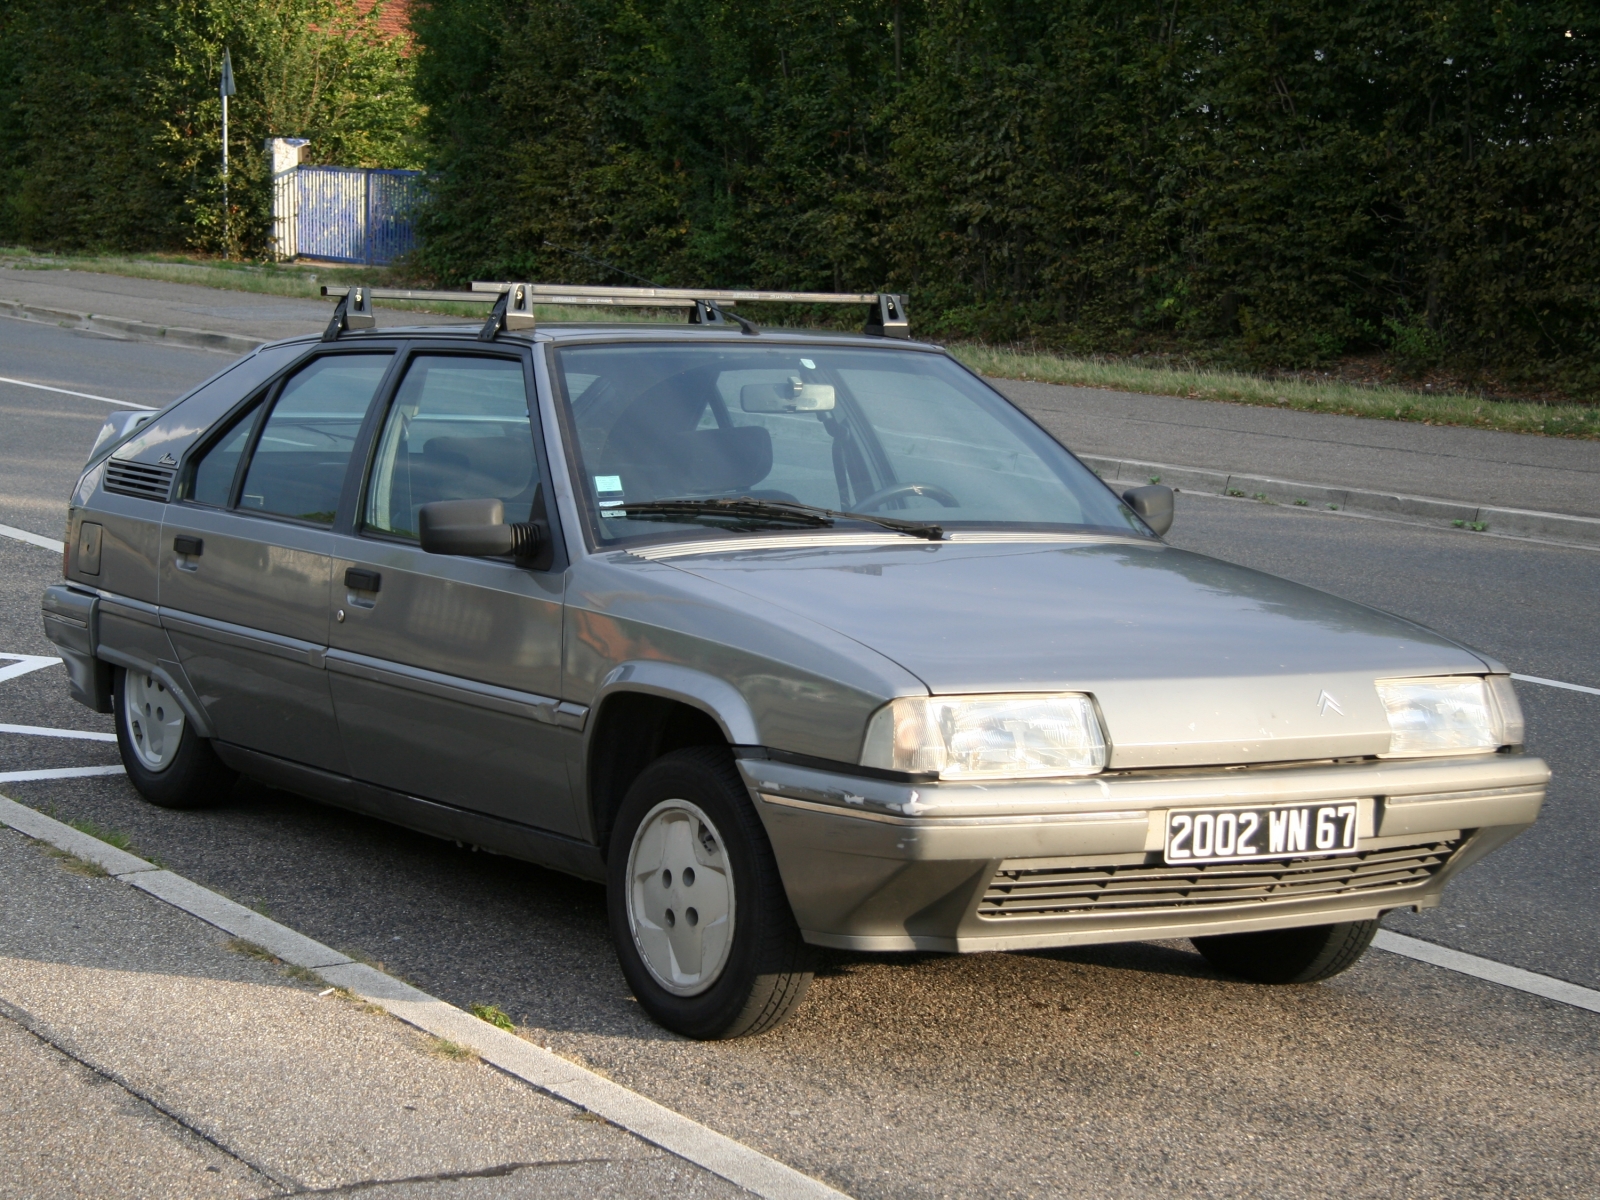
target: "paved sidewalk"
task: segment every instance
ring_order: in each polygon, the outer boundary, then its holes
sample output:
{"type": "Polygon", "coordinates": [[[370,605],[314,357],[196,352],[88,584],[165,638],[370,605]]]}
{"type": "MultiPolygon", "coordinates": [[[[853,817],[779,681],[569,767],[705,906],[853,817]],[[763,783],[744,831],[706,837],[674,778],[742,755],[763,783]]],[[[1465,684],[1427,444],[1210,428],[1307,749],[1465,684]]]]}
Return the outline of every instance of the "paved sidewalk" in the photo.
{"type": "Polygon", "coordinates": [[[255,1197],[324,1189],[377,1198],[624,1197],[738,1197],[740,1188],[474,1060],[450,1058],[430,1039],[389,1017],[290,977],[280,967],[231,950],[220,932],[112,879],[87,876],[10,829],[0,829],[0,1193],[7,1197],[255,1197]]]}
{"type": "MultiPolygon", "coordinates": [[[[331,317],[334,303],[320,299],[303,299],[69,270],[38,270],[0,267],[0,301],[18,301],[28,305],[115,317],[161,326],[194,328],[270,341],[323,330],[331,317]]],[[[462,323],[462,317],[380,308],[376,309],[378,326],[462,323]]]]}
{"type": "Polygon", "coordinates": [[[993,380],[993,384],[1076,452],[1351,488],[1364,488],[1511,508],[1600,517],[1600,441],[1567,439],[1313,413],[1008,380],[993,380]]]}

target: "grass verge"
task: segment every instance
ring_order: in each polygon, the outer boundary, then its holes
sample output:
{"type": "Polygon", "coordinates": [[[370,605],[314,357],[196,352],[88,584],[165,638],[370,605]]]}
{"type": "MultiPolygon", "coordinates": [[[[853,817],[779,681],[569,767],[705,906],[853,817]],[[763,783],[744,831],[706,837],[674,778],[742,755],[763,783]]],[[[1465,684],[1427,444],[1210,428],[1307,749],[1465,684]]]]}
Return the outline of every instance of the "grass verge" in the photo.
{"type": "Polygon", "coordinates": [[[1092,358],[1077,358],[968,344],[951,346],[952,353],[974,371],[996,378],[1042,382],[1382,419],[1581,438],[1600,438],[1600,407],[1491,400],[1468,394],[1437,394],[1390,387],[1367,387],[1339,382],[1315,383],[1196,368],[1152,367],[1092,358]]]}
{"type": "MultiPolygon", "coordinates": [[[[973,344],[956,344],[951,352],[975,371],[993,377],[1382,419],[1600,440],[1600,407],[1492,400],[1465,393],[1437,393],[1386,386],[1369,387],[1336,381],[1317,383],[1198,368],[1139,365],[1111,359],[1082,358],[973,344]]],[[[409,286],[387,268],[374,267],[228,262],[167,255],[38,254],[22,248],[0,246],[0,265],[16,269],[96,272],[246,292],[302,298],[320,298],[320,286],[359,283],[395,287],[409,286]]],[[[536,314],[545,321],[651,322],[662,319],[662,311],[645,309],[603,309],[540,305],[536,314]]],[[[378,307],[437,313],[475,319],[487,314],[483,305],[383,300],[378,307]]]]}

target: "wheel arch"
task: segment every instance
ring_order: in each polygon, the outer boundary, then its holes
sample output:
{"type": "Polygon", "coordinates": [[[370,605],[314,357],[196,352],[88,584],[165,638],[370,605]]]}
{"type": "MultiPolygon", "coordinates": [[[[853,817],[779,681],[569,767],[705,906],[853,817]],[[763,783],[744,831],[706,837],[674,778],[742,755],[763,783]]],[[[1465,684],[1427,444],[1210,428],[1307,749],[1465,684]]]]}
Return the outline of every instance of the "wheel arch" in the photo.
{"type": "Polygon", "coordinates": [[[607,675],[592,704],[586,730],[585,795],[591,828],[602,855],[607,854],[612,822],[631,784],[650,763],[673,750],[699,745],[760,745],[759,733],[750,707],[738,690],[721,679],[682,665],[647,661],[621,664],[607,675]]]}
{"type": "Polygon", "coordinates": [[[204,709],[189,692],[186,678],[179,678],[178,673],[167,669],[168,664],[150,663],[132,655],[108,648],[103,642],[97,649],[97,658],[111,665],[113,669],[129,670],[146,673],[157,679],[175,698],[197,736],[208,739],[215,737],[215,731],[204,709]]]}

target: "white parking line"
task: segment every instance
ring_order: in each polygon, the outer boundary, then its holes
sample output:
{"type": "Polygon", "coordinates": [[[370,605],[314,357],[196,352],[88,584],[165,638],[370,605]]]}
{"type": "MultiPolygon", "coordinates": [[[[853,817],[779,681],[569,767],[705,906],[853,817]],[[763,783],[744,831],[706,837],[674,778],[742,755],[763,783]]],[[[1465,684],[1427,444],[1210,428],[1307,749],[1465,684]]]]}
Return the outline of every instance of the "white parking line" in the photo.
{"type": "Polygon", "coordinates": [[[117,741],[115,734],[85,731],[0,723],[0,734],[13,734],[33,736],[111,742],[117,741]]]}
{"type": "Polygon", "coordinates": [[[59,663],[61,659],[55,656],[26,655],[11,653],[0,653],[0,659],[18,660],[7,666],[0,667],[0,683],[59,663]]]}
{"type": "Polygon", "coordinates": [[[618,1126],[767,1200],[850,1200],[844,1193],[529,1041],[507,1032],[194,883],[9,799],[0,796],[0,823],[97,865],[112,876],[226,932],[262,946],[284,961],[313,971],[423,1031],[467,1047],[491,1065],[618,1126]]]}
{"type": "Polygon", "coordinates": [[[1561,689],[1596,695],[1600,695],[1600,688],[1591,687],[1522,674],[1512,673],[1511,678],[1521,681],[1528,682],[1561,689]]]}
{"type": "Polygon", "coordinates": [[[125,768],[119,764],[102,766],[27,770],[0,772],[0,783],[13,782],[27,782],[118,775],[125,774],[125,768]]]}
{"type": "Polygon", "coordinates": [[[1578,985],[1386,930],[1379,930],[1373,944],[1380,949],[1459,973],[1577,1007],[1600,1013],[1600,991],[1578,985]]]}
{"type": "Polygon", "coordinates": [[[155,407],[125,401],[17,379],[0,376],[0,384],[6,384],[89,399],[121,406],[125,408],[149,411],[158,411],[155,407]]]}
{"type": "Polygon", "coordinates": [[[0,525],[0,535],[47,549],[60,554],[64,547],[61,541],[5,525],[0,525]]]}

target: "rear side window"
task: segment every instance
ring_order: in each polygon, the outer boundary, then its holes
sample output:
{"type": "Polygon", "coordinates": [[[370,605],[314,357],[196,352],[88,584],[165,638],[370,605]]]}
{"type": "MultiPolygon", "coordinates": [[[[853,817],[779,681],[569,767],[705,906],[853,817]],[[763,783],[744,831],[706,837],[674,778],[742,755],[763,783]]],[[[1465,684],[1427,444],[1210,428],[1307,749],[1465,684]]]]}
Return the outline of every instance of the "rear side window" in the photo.
{"type": "MultiPolygon", "coordinates": [[[[238,509],[288,517],[328,526],[334,519],[349,459],[367,410],[393,356],[387,353],[341,354],[316,359],[287,381],[261,428],[239,495],[238,509]]],[[[231,438],[218,445],[220,451],[231,438]]]]}
{"type": "Polygon", "coordinates": [[[443,499],[501,499],[508,522],[531,520],[539,481],[522,361],[420,354],[411,362],[387,416],[374,461],[364,520],[366,530],[415,538],[421,505],[443,499]]]}

